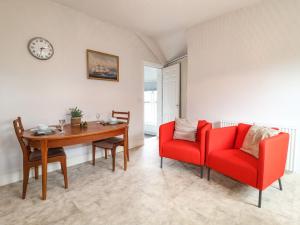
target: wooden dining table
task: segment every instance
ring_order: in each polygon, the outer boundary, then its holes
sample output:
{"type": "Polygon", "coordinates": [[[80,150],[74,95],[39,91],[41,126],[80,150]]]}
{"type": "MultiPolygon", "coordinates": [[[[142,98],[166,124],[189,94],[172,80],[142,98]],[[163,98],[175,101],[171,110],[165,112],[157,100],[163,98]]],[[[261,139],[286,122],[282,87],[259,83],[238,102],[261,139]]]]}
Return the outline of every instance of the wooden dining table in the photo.
{"type": "Polygon", "coordinates": [[[86,143],[90,143],[94,141],[100,140],[116,136],[123,135],[124,141],[124,170],[128,169],[127,168],[127,163],[128,141],[128,125],[124,123],[113,125],[108,125],[102,124],[95,122],[88,122],[87,128],[82,128],[79,126],[72,126],[68,124],[64,126],[64,131],[63,133],[57,130],[54,134],[48,135],[36,136],[32,130],[25,130],[23,133],[23,138],[27,140],[30,147],[38,149],[41,151],[42,165],[42,199],[46,201],[47,195],[47,172],[48,148],[54,148],[86,143]]]}

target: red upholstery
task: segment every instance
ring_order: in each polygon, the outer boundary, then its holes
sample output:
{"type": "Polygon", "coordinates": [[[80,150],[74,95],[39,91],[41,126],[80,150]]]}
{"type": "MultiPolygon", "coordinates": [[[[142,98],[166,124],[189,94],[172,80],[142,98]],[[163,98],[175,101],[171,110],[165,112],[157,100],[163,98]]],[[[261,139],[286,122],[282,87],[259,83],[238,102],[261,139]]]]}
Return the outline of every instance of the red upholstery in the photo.
{"type": "Polygon", "coordinates": [[[280,133],[279,135],[265,139],[260,144],[260,151],[258,159],[244,152],[239,149],[242,144],[246,134],[251,125],[241,124],[237,126],[213,129],[208,132],[207,137],[207,150],[206,148],[207,156],[206,155],[207,161],[206,165],[210,168],[239,181],[252,186],[260,190],[264,189],[283,176],[284,172],[287,154],[289,135],[286,133],[280,133]]]}
{"type": "Polygon", "coordinates": [[[162,148],[163,148],[163,157],[174,159],[175,159],[186,162],[191,163],[198,165],[203,165],[200,161],[200,151],[199,144],[196,142],[187,141],[183,140],[172,140],[165,143],[162,148]]]}
{"type": "Polygon", "coordinates": [[[229,176],[235,179],[254,187],[256,187],[257,173],[257,168],[258,160],[251,155],[237,149],[223,149],[218,151],[213,151],[209,156],[207,164],[209,168],[212,168],[217,171],[227,176],[229,176]]]}
{"type": "Polygon", "coordinates": [[[212,127],[211,123],[206,122],[205,120],[200,120],[202,121],[198,121],[198,124],[196,137],[196,141],[194,142],[182,140],[174,140],[173,135],[175,127],[175,121],[174,121],[161,125],[159,131],[159,151],[160,157],[164,157],[185,162],[194,164],[199,165],[205,165],[205,158],[206,134],[212,127]]]}
{"type": "Polygon", "coordinates": [[[170,122],[165,124],[162,124],[159,129],[159,152],[161,157],[163,157],[163,153],[162,148],[163,144],[169,141],[173,140],[173,135],[175,127],[175,121],[170,122]]]}
{"type": "Polygon", "coordinates": [[[279,135],[263,140],[260,144],[260,150],[258,162],[258,178],[257,189],[263,190],[273,183],[276,180],[284,175],[285,166],[287,157],[287,153],[289,138],[289,134],[285,133],[280,133],[279,135]]]}
{"type": "MultiPolygon", "coordinates": [[[[198,130],[202,131],[200,130],[208,123],[204,120],[200,120],[202,121],[198,121],[197,130],[198,130]]],[[[196,138],[196,142],[197,140],[199,142],[201,139],[201,132],[197,132],[196,138]]]]}
{"type": "Polygon", "coordinates": [[[237,129],[237,133],[235,143],[235,147],[236,149],[240,149],[242,147],[244,139],[248,131],[251,126],[252,125],[246,124],[240,123],[239,125],[238,123],[237,129]]]}

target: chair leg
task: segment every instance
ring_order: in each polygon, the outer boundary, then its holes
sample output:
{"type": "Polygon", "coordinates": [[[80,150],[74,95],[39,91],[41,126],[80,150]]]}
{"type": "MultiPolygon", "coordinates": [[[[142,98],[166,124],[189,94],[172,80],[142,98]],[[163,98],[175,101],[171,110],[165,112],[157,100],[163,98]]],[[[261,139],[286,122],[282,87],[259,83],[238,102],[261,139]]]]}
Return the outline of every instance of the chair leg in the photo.
{"type": "Polygon", "coordinates": [[[279,187],[281,191],[283,190],[282,185],[280,177],[278,180],[279,183],[279,187]]]}
{"type": "Polygon", "coordinates": [[[107,159],[108,158],[107,149],[105,149],[105,159],[107,159]]]}
{"type": "Polygon", "coordinates": [[[202,180],[203,177],[203,166],[200,166],[200,176],[202,180]]]}
{"type": "Polygon", "coordinates": [[[212,169],[208,168],[207,180],[209,181],[210,179],[210,170],[212,169]]]}
{"type": "Polygon", "coordinates": [[[64,174],[64,170],[63,165],[64,164],[60,163],[61,169],[61,173],[64,174]]]}
{"type": "Polygon", "coordinates": [[[112,171],[115,171],[115,164],[116,152],[116,148],[115,147],[111,150],[112,160],[112,171]]]}
{"type": "Polygon", "coordinates": [[[67,171],[66,158],[62,161],[61,162],[61,166],[64,178],[65,189],[69,188],[68,187],[68,180],[67,171]]]}
{"type": "Polygon", "coordinates": [[[95,158],[96,150],[96,146],[94,145],[92,145],[92,151],[93,153],[92,154],[93,162],[92,162],[95,167],[95,158]]]}
{"type": "Polygon", "coordinates": [[[163,157],[161,157],[160,169],[161,168],[163,168],[163,157]]]}
{"type": "Polygon", "coordinates": [[[127,161],[129,161],[129,147],[127,150],[127,161]]]}
{"type": "Polygon", "coordinates": [[[258,208],[261,208],[262,196],[262,190],[259,190],[259,197],[258,204],[258,208]]]}
{"type": "Polygon", "coordinates": [[[35,165],[35,169],[34,167],[35,171],[35,179],[37,180],[39,176],[39,170],[38,165],[35,165]]]}
{"type": "Polygon", "coordinates": [[[23,186],[22,199],[25,199],[26,195],[27,188],[29,176],[29,173],[30,167],[26,165],[24,165],[23,168],[23,186]]]}

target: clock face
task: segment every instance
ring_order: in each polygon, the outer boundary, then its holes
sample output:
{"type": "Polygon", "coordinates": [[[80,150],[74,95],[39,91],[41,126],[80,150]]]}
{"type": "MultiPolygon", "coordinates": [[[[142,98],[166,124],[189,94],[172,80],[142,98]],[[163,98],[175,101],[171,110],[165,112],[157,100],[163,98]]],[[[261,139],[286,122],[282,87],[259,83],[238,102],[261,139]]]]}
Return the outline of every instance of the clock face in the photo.
{"type": "Polygon", "coordinates": [[[38,59],[42,60],[46,60],[51,58],[53,56],[54,52],[54,51],[53,47],[49,41],[43,38],[39,37],[35,37],[30,40],[28,44],[28,49],[32,56],[33,56],[38,59]]]}

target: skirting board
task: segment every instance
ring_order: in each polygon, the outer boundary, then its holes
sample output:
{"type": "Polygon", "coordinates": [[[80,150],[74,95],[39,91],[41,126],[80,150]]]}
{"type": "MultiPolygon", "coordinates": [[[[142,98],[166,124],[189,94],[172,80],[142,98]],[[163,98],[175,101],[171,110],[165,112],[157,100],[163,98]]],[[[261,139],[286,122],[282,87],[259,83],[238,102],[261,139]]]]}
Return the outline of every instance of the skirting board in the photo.
{"type": "MultiPolygon", "coordinates": [[[[91,145],[79,145],[75,147],[77,148],[66,148],[67,160],[67,167],[83,163],[92,160],[92,150],[91,145]],[[80,154],[72,154],[75,149],[80,154]]],[[[23,180],[23,173],[22,168],[21,170],[6,174],[0,176],[0,186],[3,186],[8,184],[17,182],[21,180],[23,180]]],[[[140,140],[131,141],[129,142],[130,144],[129,148],[131,149],[136,147],[141,146],[145,143],[143,139],[138,139],[140,140]]],[[[48,164],[48,172],[50,172],[61,169],[59,163],[50,163],[52,164],[48,164]]],[[[104,157],[104,151],[100,150],[99,150],[97,151],[96,152],[96,158],[99,158],[104,157]]],[[[30,173],[30,177],[34,177],[34,170],[32,169],[30,173]]],[[[117,148],[117,152],[121,152],[123,151],[122,147],[117,148]]],[[[40,176],[41,174],[41,168],[40,166],[39,170],[40,176]]]]}

